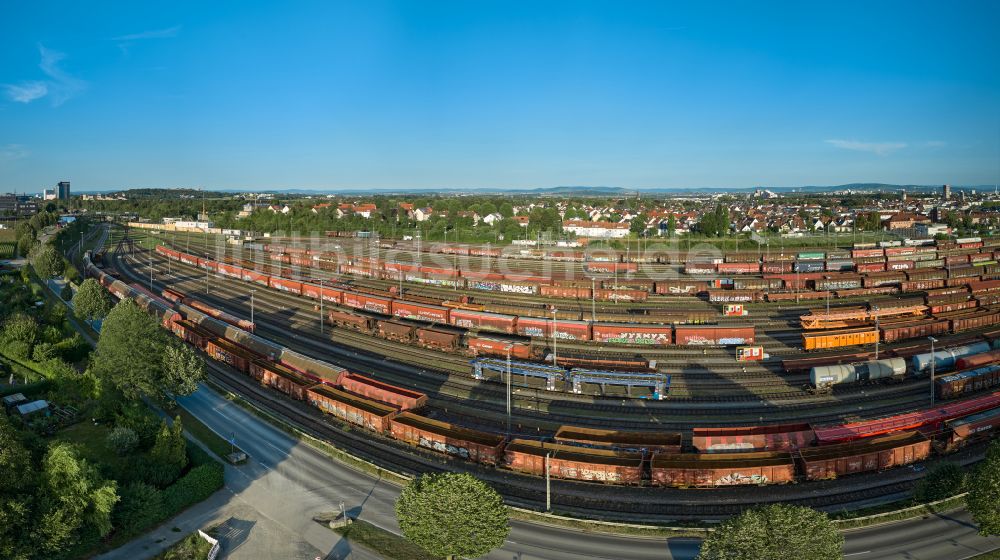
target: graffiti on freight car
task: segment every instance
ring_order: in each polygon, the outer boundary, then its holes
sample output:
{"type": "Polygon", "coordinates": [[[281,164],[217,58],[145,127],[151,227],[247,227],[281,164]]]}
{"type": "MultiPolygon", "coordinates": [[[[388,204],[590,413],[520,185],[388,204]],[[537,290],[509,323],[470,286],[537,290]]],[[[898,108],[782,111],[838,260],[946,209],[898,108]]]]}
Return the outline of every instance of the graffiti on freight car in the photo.
{"type": "Polygon", "coordinates": [[[715,481],[716,486],[752,485],[764,484],[768,483],[769,480],[767,476],[759,474],[747,475],[740,473],[734,472],[715,481]]]}
{"type": "Polygon", "coordinates": [[[712,345],[716,343],[714,341],[702,336],[692,335],[688,335],[684,340],[684,344],[689,345],[712,345]]]}
{"type": "Polygon", "coordinates": [[[748,339],[740,337],[733,337],[729,338],[721,338],[718,340],[718,344],[723,345],[736,345],[753,343],[753,339],[748,339]]]}
{"type": "Polygon", "coordinates": [[[623,479],[620,474],[616,472],[610,472],[601,470],[581,469],[570,467],[559,467],[559,475],[563,478],[607,482],[619,482],[623,479]]]}
{"type": "Polygon", "coordinates": [[[606,336],[601,339],[604,342],[639,345],[670,344],[670,333],[646,333],[630,332],[628,333],[621,333],[611,336],[606,336]]]}
{"type": "Polygon", "coordinates": [[[418,442],[419,445],[436,451],[459,456],[463,458],[468,459],[470,455],[469,450],[465,448],[456,446],[439,441],[427,439],[423,436],[420,436],[418,442]]]}

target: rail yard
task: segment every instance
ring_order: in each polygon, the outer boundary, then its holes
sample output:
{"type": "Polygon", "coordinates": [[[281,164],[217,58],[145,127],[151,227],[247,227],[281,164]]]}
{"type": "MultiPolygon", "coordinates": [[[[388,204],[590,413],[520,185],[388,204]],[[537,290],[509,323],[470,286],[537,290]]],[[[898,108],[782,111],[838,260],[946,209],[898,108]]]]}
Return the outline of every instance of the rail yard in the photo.
{"type": "Polygon", "coordinates": [[[714,487],[737,505],[763,499],[749,487],[773,485],[767,499],[801,500],[824,507],[862,502],[901,492],[913,471],[895,468],[974,449],[1000,422],[1000,348],[999,272],[992,250],[1000,241],[977,239],[777,254],[732,253],[721,256],[537,250],[381,241],[353,237],[252,239],[135,224],[112,238],[107,250],[85,257],[86,269],[118,298],[134,297],[168,329],[227,368],[260,399],[288,401],[301,418],[325,416],[367,432],[383,444],[380,462],[393,466],[383,447],[408,455],[506,480],[505,494],[526,498],[539,475],[563,479],[564,506],[582,511],[633,511],[670,517],[726,515],[708,506],[683,513],[663,502],[689,502],[684,488],[714,487]],[[600,486],[659,488],[640,504],[594,505],[600,486]]]}

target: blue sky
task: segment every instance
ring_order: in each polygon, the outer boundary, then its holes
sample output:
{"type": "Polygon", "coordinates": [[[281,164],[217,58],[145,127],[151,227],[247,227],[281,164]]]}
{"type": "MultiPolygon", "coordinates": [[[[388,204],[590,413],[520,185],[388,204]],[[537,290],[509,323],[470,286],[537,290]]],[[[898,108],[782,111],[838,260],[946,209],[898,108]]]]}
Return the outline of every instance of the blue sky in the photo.
{"type": "Polygon", "coordinates": [[[151,5],[133,2],[6,2],[0,20],[0,190],[37,190],[68,178],[76,189],[152,186],[203,186],[207,188],[342,188],[541,187],[563,185],[610,185],[634,188],[705,186],[791,186],[856,182],[992,184],[1000,181],[1000,5],[996,2],[572,2],[364,2],[174,2],[151,5]]]}

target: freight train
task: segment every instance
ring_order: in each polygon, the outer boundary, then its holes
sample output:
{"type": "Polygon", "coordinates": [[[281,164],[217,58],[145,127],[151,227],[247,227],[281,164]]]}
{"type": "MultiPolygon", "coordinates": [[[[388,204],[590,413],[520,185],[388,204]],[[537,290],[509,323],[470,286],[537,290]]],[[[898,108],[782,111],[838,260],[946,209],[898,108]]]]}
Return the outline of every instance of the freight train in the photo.
{"type": "MultiPolygon", "coordinates": [[[[494,333],[531,338],[627,345],[658,346],[672,345],[729,346],[754,344],[755,335],[754,326],[698,325],[668,325],[612,323],[560,319],[554,311],[550,317],[523,316],[483,311],[466,303],[445,301],[444,305],[404,300],[391,293],[373,293],[338,283],[324,284],[291,279],[194,256],[158,245],[156,250],[165,257],[234,278],[267,286],[277,290],[326,302],[381,317],[394,317],[428,324],[448,326],[476,333],[494,333]]],[[[413,329],[385,320],[372,322],[364,317],[338,312],[330,314],[329,319],[338,325],[373,332],[379,329],[384,336],[410,339],[413,329]]],[[[434,329],[424,329],[418,336],[428,336],[420,342],[449,349],[457,347],[457,338],[453,341],[443,334],[432,340],[428,334],[434,329]]]]}
{"type": "Polygon", "coordinates": [[[681,453],[681,435],[623,432],[564,427],[552,441],[513,439],[432,419],[418,413],[426,402],[425,394],[393,386],[296,353],[182,303],[172,302],[116,279],[91,264],[89,252],[84,257],[86,274],[94,276],[119,298],[133,298],[180,338],[205,351],[208,355],[297,400],[301,400],[348,423],[404,443],[467,460],[534,475],[546,474],[544,458],[548,458],[548,474],[561,478],[615,484],[645,484],[678,487],[711,487],[771,484],[832,478],[859,472],[877,471],[922,460],[930,456],[932,439],[943,452],[989,436],[1000,423],[1000,392],[891,418],[827,427],[805,425],[715,429],[710,433],[697,433],[692,440],[695,453],[681,453]]]}

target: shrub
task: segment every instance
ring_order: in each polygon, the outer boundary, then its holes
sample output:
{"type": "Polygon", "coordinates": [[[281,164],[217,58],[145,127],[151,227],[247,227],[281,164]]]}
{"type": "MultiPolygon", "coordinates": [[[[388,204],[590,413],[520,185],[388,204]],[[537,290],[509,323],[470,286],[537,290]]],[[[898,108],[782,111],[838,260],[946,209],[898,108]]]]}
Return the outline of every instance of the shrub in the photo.
{"type": "Polygon", "coordinates": [[[107,439],[107,444],[120,456],[124,456],[134,450],[138,444],[139,440],[138,436],[134,430],[126,426],[118,426],[109,432],[107,439]]]}
{"type": "Polygon", "coordinates": [[[184,476],[163,491],[163,500],[168,512],[175,513],[209,497],[224,485],[224,469],[221,464],[215,462],[193,468],[184,476]]]}
{"type": "Polygon", "coordinates": [[[142,483],[132,483],[122,489],[121,498],[113,513],[112,522],[118,533],[133,534],[143,530],[162,519],[166,512],[163,493],[150,485],[142,483]]]}
{"type": "Polygon", "coordinates": [[[44,362],[55,357],[56,351],[53,345],[47,342],[40,342],[33,347],[32,354],[32,359],[37,362],[44,362]]]}
{"type": "Polygon", "coordinates": [[[914,491],[914,498],[920,502],[932,502],[950,497],[963,491],[966,483],[966,472],[961,466],[948,462],[937,464],[917,485],[914,491]]]}
{"type": "Polygon", "coordinates": [[[4,353],[16,359],[28,359],[32,352],[32,345],[24,341],[17,340],[13,341],[4,341],[5,348],[4,353]]]}

